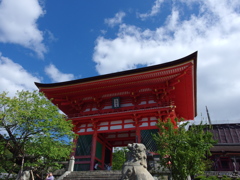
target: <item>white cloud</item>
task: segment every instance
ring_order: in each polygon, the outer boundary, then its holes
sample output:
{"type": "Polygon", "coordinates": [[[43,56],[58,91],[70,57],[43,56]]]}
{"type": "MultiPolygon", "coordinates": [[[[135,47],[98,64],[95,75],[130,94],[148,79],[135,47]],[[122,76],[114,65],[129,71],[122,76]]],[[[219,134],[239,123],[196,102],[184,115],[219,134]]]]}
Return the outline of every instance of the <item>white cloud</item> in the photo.
{"type": "Polygon", "coordinates": [[[18,44],[25,47],[30,49],[36,52],[40,58],[43,58],[45,51],[46,53],[46,48],[43,43],[43,33],[38,29],[36,21],[39,17],[44,15],[43,11],[37,0],[2,0],[0,3],[0,42],[18,44]]]}
{"type": "Polygon", "coordinates": [[[20,65],[16,63],[15,63],[10,59],[1,55],[1,52],[0,54],[0,92],[1,92],[5,91],[9,93],[10,96],[14,96],[17,91],[26,90],[32,91],[37,89],[34,83],[35,82],[40,82],[40,80],[39,78],[34,76],[28,72],[20,65]]]}
{"type": "Polygon", "coordinates": [[[144,19],[154,16],[156,16],[160,11],[161,4],[162,4],[164,0],[156,0],[154,5],[149,13],[145,13],[139,14],[138,15],[142,20],[146,20],[144,19]]]}
{"type": "MultiPolygon", "coordinates": [[[[240,50],[240,10],[240,1],[220,1],[206,0],[198,1],[190,0],[185,2],[189,8],[193,4],[199,8],[194,13],[196,14],[184,14],[181,6],[185,1],[173,3],[172,11],[170,15],[166,17],[164,25],[159,27],[154,30],[146,29],[142,29],[133,25],[121,24],[116,38],[112,39],[101,37],[97,38],[93,60],[97,63],[96,68],[99,73],[103,74],[130,69],[135,68],[139,65],[148,65],[157,64],[172,60],[178,59],[187,55],[197,50],[199,51],[198,62],[198,114],[205,113],[205,107],[207,104],[212,118],[219,120],[228,120],[229,118],[232,120],[240,119],[239,103],[240,99],[240,70],[240,50]]],[[[156,1],[155,6],[160,2],[156,1]]]]}
{"type": "Polygon", "coordinates": [[[51,78],[53,82],[57,82],[68,81],[74,79],[74,75],[72,74],[65,74],[61,72],[52,64],[48,65],[50,66],[45,67],[45,71],[47,75],[51,78]]]}
{"type": "Polygon", "coordinates": [[[121,24],[122,22],[122,20],[125,15],[125,13],[123,12],[118,12],[118,14],[117,12],[113,18],[108,18],[103,21],[111,27],[113,27],[117,25],[117,24],[121,24]]]}

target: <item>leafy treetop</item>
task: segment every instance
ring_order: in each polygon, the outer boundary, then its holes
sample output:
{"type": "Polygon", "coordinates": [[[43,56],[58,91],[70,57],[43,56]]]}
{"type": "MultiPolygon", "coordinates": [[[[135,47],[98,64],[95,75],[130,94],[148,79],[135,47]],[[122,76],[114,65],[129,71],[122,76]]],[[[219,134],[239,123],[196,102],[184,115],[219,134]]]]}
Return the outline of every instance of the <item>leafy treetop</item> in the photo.
{"type": "MultiPolygon", "coordinates": [[[[190,175],[192,176],[197,174],[201,174],[206,168],[207,162],[206,155],[210,155],[210,148],[217,142],[213,140],[212,135],[209,131],[207,131],[208,126],[200,124],[201,125],[192,125],[187,131],[188,122],[181,122],[177,129],[169,119],[167,122],[159,121],[157,125],[159,129],[159,133],[154,135],[153,136],[158,146],[158,152],[160,155],[160,162],[161,166],[167,168],[172,172],[172,176],[174,180],[186,180],[187,176],[190,175]]],[[[175,122],[179,122],[177,118],[175,122]]]]}
{"type": "Polygon", "coordinates": [[[72,129],[73,127],[71,121],[67,120],[63,114],[59,113],[58,108],[45,98],[43,94],[36,91],[31,92],[27,91],[16,92],[16,96],[12,97],[8,97],[6,92],[0,93],[0,166],[0,170],[11,173],[18,172],[20,167],[31,167],[37,169],[54,165],[57,160],[61,160],[68,157],[72,149],[72,145],[70,141],[74,136],[72,129]]]}

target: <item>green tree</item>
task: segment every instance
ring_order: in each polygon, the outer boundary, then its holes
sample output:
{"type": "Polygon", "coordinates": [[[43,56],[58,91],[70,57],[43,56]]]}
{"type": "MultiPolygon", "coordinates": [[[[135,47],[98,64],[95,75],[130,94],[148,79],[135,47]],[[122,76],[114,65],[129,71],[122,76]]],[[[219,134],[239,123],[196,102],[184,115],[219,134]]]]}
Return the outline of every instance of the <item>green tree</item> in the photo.
{"type": "MultiPolygon", "coordinates": [[[[206,159],[206,155],[210,155],[210,149],[216,142],[213,140],[212,135],[208,130],[207,132],[207,126],[202,124],[198,125],[193,125],[187,130],[186,125],[187,127],[188,123],[184,122],[179,125],[176,129],[170,120],[166,122],[159,121],[157,125],[159,129],[159,133],[154,135],[153,136],[158,146],[158,152],[160,155],[160,162],[161,166],[166,168],[170,170],[172,174],[173,180],[186,180],[188,175],[194,176],[193,175],[201,173],[205,170],[206,166],[208,160],[206,159]]],[[[177,123],[179,121],[176,119],[177,123]]]]}
{"type": "Polygon", "coordinates": [[[119,148],[115,148],[113,153],[112,168],[114,170],[122,170],[122,167],[124,163],[126,160],[126,154],[128,151],[129,150],[125,147],[117,147],[119,148]]]}
{"type": "Polygon", "coordinates": [[[32,168],[36,176],[40,176],[39,170],[47,170],[48,167],[54,167],[58,166],[57,161],[68,158],[72,149],[72,144],[70,140],[74,137],[74,133],[72,131],[72,126],[71,121],[67,121],[63,114],[60,114],[57,107],[53,105],[50,101],[45,98],[43,94],[36,91],[32,92],[26,91],[16,92],[16,96],[12,97],[8,97],[6,92],[0,93],[0,167],[1,171],[9,173],[18,173],[18,171],[27,168],[32,168]]]}

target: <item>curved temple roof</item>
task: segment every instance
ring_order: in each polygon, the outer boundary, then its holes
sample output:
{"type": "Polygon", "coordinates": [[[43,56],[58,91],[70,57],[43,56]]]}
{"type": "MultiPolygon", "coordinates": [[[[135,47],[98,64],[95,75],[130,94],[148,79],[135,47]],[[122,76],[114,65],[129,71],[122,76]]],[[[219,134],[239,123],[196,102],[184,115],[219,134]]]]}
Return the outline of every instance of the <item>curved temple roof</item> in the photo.
{"type": "Polygon", "coordinates": [[[57,104],[60,109],[67,114],[69,113],[66,104],[91,96],[99,95],[97,96],[102,96],[107,93],[112,94],[119,92],[135,92],[136,89],[150,88],[154,91],[160,91],[159,89],[163,89],[162,93],[165,93],[166,88],[170,89],[169,92],[173,90],[172,97],[174,98],[176,106],[177,106],[178,114],[186,119],[193,119],[197,114],[196,105],[197,97],[197,90],[196,86],[197,82],[196,78],[197,62],[197,51],[187,56],[177,60],[152,66],[119,72],[87,78],[57,83],[45,84],[34,82],[39,89],[39,90],[45,94],[47,98],[52,99],[54,104],[57,104]]]}

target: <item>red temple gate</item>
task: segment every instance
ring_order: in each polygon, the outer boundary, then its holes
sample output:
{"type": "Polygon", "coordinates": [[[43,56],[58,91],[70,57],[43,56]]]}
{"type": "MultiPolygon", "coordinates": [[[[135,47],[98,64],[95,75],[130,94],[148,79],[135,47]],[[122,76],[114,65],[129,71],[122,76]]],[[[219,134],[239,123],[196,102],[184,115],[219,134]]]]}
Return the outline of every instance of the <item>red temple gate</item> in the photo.
{"type": "Polygon", "coordinates": [[[46,84],[35,83],[40,90],[49,99],[62,110],[75,125],[74,132],[80,136],[75,142],[76,148],[74,153],[75,159],[75,170],[92,170],[95,160],[99,162],[102,169],[104,168],[104,163],[111,163],[112,159],[112,147],[127,146],[128,143],[139,142],[143,143],[151,151],[155,151],[156,147],[154,142],[151,137],[151,133],[155,133],[158,131],[155,125],[159,119],[164,120],[170,118],[174,124],[174,118],[183,118],[186,120],[193,120],[196,115],[196,79],[197,51],[189,56],[167,63],[136,69],[93,77],[58,83],[46,84]]]}

